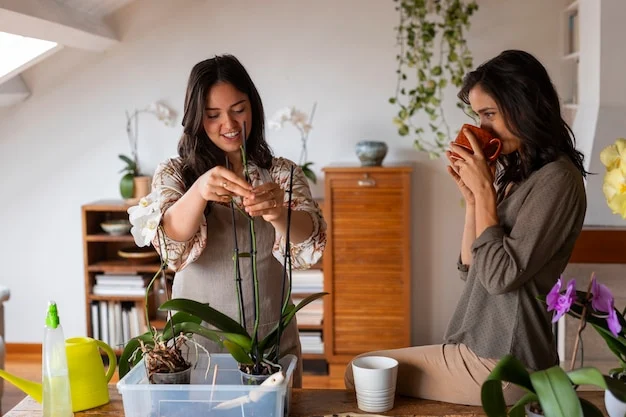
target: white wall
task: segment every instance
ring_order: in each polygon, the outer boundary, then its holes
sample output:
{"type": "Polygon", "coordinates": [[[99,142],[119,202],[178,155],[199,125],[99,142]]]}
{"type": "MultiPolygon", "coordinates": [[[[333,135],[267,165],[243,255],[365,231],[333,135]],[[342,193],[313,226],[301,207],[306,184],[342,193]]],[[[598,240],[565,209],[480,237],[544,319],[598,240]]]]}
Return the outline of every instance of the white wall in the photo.
{"type": "MultiPolygon", "coordinates": [[[[128,153],[124,112],[160,99],[181,111],[187,76],[193,64],[215,54],[229,52],[239,57],[251,74],[261,94],[267,114],[291,104],[308,111],[315,100],[318,104],[309,144],[309,157],[319,175],[323,166],[335,162],[358,162],[353,150],[356,142],[365,139],[385,140],[391,147],[386,161],[410,160],[415,162],[413,250],[414,343],[439,343],[462,287],[455,268],[463,219],[459,193],[446,173],[444,160],[432,161],[412,150],[410,139],[398,137],[391,122],[395,110],[386,100],[395,92],[395,36],[393,28],[399,21],[392,1],[333,0],[307,1],[274,0],[261,2],[250,0],[181,0],[165,2],[137,1],[119,12],[112,21],[122,35],[122,43],[104,54],[92,54],[66,49],[23,75],[34,94],[24,104],[0,112],[0,163],[6,176],[1,186],[0,223],[0,251],[5,257],[1,282],[11,287],[12,297],[6,307],[8,343],[40,342],[46,299],[57,300],[67,336],[85,334],[85,326],[80,206],[93,200],[118,197],[119,168],[118,153],[128,153]]],[[[560,5],[542,0],[482,0],[469,37],[477,64],[508,48],[522,48],[536,54],[558,77],[560,5]]],[[[143,166],[153,169],[159,161],[174,153],[181,128],[165,128],[149,115],[141,118],[139,152],[143,166]]],[[[299,152],[298,134],[292,127],[267,134],[276,154],[298,160],[299,152]]],[[[468,120],[449,101],[449,119],[455,127],[468,120]]],[[[321,197],[323,188],[320,182],[313,193],[321,197]]]]}

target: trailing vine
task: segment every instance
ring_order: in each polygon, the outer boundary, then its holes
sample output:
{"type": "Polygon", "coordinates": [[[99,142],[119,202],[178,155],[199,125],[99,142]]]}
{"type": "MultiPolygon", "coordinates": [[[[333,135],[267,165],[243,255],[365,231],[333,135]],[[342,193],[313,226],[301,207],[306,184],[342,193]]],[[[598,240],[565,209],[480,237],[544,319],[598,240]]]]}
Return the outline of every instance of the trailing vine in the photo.
{"type": "MultiPolygon", "coordinates": [[[[453,139],[442,106],[444,90],[451,84],[458,88],[462,85],[463,75],[473,66],[473,60],[464,35],[470,26],[470,17],[479,8],[475,0],[395,0],[400,16],[400,24],[396,27],[397,41],[401,51],[395,56],[398,63],[397,74],[397,86],[395,96],[388,101],[399,108],[393,120],[400,136],[414,136],[414,147],[420,151],[428,152],[431,158],[438,158],[447,147],[449,141],[453,139]],[[428,128],[424,129],[425,121],[416,119],[420,115],[425,115],[428,119],[428,128]]],[[[468,113],[463,103],[459,101],[456,106],[468,113]]]]}

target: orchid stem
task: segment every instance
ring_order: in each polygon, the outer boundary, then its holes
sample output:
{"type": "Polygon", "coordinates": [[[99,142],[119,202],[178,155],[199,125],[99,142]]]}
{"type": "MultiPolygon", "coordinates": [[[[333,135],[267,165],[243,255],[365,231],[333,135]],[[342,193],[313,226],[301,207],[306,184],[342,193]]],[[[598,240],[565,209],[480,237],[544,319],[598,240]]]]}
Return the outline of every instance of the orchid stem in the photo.
{"type": "Polygon", "coordinates": [[[594,273],[592,272],[590,280],[588,285],[586,299],[584,303],[575,341],[572,356],[570,363],[570,371],[574,369],[576,358],[578,352],[578,348],[581,338],[582,332],[586,324],[586,314],[588,302],[591,297],[591,288],[593,280],[594,273]]]}

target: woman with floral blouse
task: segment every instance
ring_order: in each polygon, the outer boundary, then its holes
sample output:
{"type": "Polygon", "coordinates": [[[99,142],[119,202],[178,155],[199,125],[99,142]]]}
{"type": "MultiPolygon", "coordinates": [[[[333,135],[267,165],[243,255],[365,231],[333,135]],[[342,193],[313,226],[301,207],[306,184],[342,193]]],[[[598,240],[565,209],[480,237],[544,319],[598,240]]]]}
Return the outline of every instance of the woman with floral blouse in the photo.
{"type": "MultiPolygon", "coordinates": [[[[264,136],[264,111],[257,89],[242,64],[232,55],[222,55],[195,64],[190,74],[184,106],[183,133],[178,146],[179,156],[168,160],[158,167],[153,180],[153,189],[160,189],[163,196],[161,207],[169,266],[176,271],[173,288],[172,298],[188,298],[205,303],[238,321],[239,315],[238,298],[234,274],[233,253],[235,247],[233,225],[237,229],[238,247],[245,252],[251,248],[247,217],[235,209],[234,219],[229,203],[233,198],[255,221],[260,302],[260,316],[259,337],[263,337],[277,324],[283,300],[282,288],[288,196],[286,192],[293,162],[283,158],[274,158],[264,136]],[[245,134],[249,184],[246,180],[241,151],[245,134]]],[[[326,243],[326,226],[320,208],[312,197],[307,181],[301,169],[294,167],[290,236],[292,266],[298,269],[306,269],[319,260],[326,243]]],[[[251,271],[246,258],[240,261],[246,327],[251,333],[254,323],[254,302],[251,271]]],[[[300,360],[301,352],[296,320],[292,320],[281,339],[281,352],[296,354],[300,360]]],[[[294,375],[294,386],[300,386],[302,365],[299,359],[297,371],[294,375]]],[[[204,339],[202,343],[212,352],[219,351],[220,347],[204,339]]],[[[156,238],[152,243],[160,251],[159,242],[156,238]]]]}

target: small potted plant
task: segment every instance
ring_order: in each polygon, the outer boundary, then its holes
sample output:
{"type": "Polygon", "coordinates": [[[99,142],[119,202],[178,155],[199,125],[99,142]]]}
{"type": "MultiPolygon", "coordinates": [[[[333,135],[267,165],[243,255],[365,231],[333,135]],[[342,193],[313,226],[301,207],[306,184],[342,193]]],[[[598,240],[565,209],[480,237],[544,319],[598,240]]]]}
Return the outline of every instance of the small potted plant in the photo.
{"type": "MultiPolygon", "coordinates": [[[[151,383],[162,384],[178,384],[190,382],[191,364],[183,354],[181,348],[188,342],[195,344],[190,337],[193,334],[199,334],[216,341],[219,339],[211,332],[206,330],[200,326],[200,319],[181,312],[171,315],[163,330],[158,330],[150,325],[148,310],[148,299],[153,284],[159,277],[164,278],[167,267],[167,251],[164,251],[160,267],[146,288],[145,301],[145,317],[148,327],[148,331],[129,340],[125,346],[119,362],[119,375],[121,380],[133,366],[144,358],[148,378],[151,383]]],[[[146,196],[141,198],[138,205],[128,209],[130,221],[132,225],[131,232],[138,247],[148,246],[153,238],[158,236],[164,246],[163,231],[159,225],[161,214],[158,208],[159,194],[158,190],[146,196]]]]}
{"type": "Polygon", "coordinates": [[[138,156],[138,125],[139,115],[143,113],[147,113],[155,115],[159,121],[163,122],[167,126],[173,126],[176,118],[175,112],[164,104],[159,102],[156,102],[143,109],[135,109],[132,113],[126,112],[126,129],[129,141],[131,153],[131,157],[121,154],[118,157],[126,164],[119,173],[124,173],[120,181],[120,192],[122,197],[130,203],[136,203],[138,199],[150,193],[150,185],[151,177],[144,174],[140,168],[138,156]]]}
{"type": "Polygon", "coordinates": [[[597,281],[593,273],[586,291],[575,291],[575,280],[571,278],[563,290],[561,277],[546,297],[538,297],[547,304],[548,311],[554,311],[553,322],[558,321],[563,315],[567,314],[580,320],[572,357],[569,369],[574,369],[580,339],[586,324],[590,324],[604,340],[608,347],[618,360],[619,366],[609,371],[609,378],[613,383],[605,392],[605,404],[610,416],[623,416],[626,412],[626,396],[620,395],[620,391],[613,388],[617,387],[626,388],[624,382],[626,371],[626,336],[624,332],[626,324],[623,314],[615,308],[613,296],[609,288],[597,281]]]}
{"type": "Polygon", "coordinates": [[[307,144],[310,131],[312,128],[312,122],[316,108],[316,103],[314,103],[311,112],[310,116],[294,107],[288,107],[278,110],[268,122],[268,126],[274,130],[279,130],[283,128],[285,123],[289,122],[300,132],[301,150],[298,164],[307,178],[316,185],[317,177],[315,173],[311,168],[313,162],[307,161],[308,157],[307,150],[307,144]]]}

